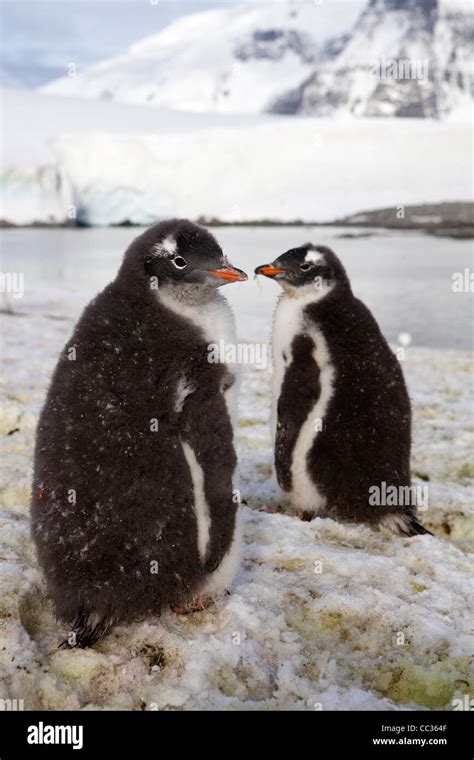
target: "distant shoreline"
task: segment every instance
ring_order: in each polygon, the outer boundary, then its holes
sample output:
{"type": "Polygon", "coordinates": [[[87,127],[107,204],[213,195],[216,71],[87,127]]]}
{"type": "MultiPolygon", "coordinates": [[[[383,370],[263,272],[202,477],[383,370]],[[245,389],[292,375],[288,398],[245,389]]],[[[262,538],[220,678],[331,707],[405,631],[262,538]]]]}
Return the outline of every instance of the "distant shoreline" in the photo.
{"type": "MultiPolygon", "coordinates": [[[[474,202],[451,202],[449,203],[426,204],[391,207],[361,212],[342,218],[324,222],[303,220],[298,219],[286,221],[263,219],[228,221],[213,217],[202,216],[193,221],[207,227],[342,227],[351,230],[363,229],[376,230],[421,231],[437,237],[447,237],[455,239],[474,239],[474,202]]],[[[4,220],[0,220],[0,229],[42,229],[63,228],[91,229],[95,226],[76,222],[72,220],[63,224],[54,224],[39,222],[26,225],[16,225],[4,220]]],[[[121,223],[109,225],[110,228],[123,227],[145,227],[150,225],[138,225],[125,220],[121,223]]],[[[341,237],[359,237],[372,234],[366,233],[349,232],[341,237]]]]}

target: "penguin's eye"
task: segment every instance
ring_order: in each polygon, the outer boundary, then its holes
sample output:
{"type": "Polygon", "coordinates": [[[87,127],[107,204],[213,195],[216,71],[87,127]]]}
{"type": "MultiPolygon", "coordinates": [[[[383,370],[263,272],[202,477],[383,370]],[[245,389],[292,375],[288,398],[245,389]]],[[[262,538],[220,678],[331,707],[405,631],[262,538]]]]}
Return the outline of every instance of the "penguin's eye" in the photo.
{"type": "Polygon", "coordinates": [[[173,265],[178,269],[183,269],[187,266],[187,262],[182,257],[178,256],[172,259],[172,261],[173,265]]]}
{"type": "Polygon", "coordinates": [[[307,262],[303,262],[300,266],[301,271],[305,272],[309,271],[312,267],[312,264],[311,264],[307,262]]]}

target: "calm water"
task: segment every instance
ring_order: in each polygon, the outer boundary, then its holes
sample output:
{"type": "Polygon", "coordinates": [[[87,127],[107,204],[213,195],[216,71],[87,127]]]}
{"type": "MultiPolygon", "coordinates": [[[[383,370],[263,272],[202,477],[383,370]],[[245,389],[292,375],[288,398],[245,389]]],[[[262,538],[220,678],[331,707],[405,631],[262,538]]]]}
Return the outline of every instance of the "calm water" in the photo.
{"type": "MultiPolygon", "coordinates": [[[[474,270],[473,242],[439,239],[415,232],[400,233],[384,231],[371,236],[346,239],[338,237],[348,231],[338,228],[227,228],[212,230],[231,260],[251,276],[257,264],[269,262],[286,250],[308,241],[329,245],[342,258],[351,279],[354,291],[371,309],[388,339],[395,344],[400,333],[410,333],[413,345],[444,348],[473,349],[474,294],[452,292],[452,275],[465,269],[474,270]]],[[[95,293],[114,277],[125,248],[141,230],[128,228],[105,229],[8,229],[0,231],[0,267],[3,272],[23,272],[25,293],[22,299],[8,299],[16,309],[75,317],[95,293]]],[[[240,339],[248,341],[268,340],[274,303],[280,290],[276,284],[261,278],[246,283],[226,286],[225,292],[235,311],[240,339]]]]}

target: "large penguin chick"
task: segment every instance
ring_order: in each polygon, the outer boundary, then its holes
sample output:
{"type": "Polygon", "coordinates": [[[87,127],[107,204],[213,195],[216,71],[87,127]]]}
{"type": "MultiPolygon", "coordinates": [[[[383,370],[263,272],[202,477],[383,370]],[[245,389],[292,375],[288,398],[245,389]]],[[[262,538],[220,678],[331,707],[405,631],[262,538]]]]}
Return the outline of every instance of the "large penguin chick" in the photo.
{"type": "Polygon", "coordinates": [[[344,267],[334,252],[324,246],[316,246],[308,243],[300,247],[288,250],[271,263],[259,266],[255,270],[255,274],[263,275],[274,280],[281,286],[288,296],[296,298],[306,298],[312,301],[320,300],[335,290],[350,290],[350,283],[344,267]]]}
{"type": "Polygon", "coordinates": [[[204,302],[213,297],[217,288],[230,282],[245,281],[248,275],[232,266],[228,261],[216,240],[206,229],[182,219],[174,219],[154,226],[133,241],[126,254],[117,280],[126,283],[128,288],[133,278],[138,279],[137,286],[143,285],[143,281],[148,278],[151,289],[171,298],[188,302],[204,302]]]}

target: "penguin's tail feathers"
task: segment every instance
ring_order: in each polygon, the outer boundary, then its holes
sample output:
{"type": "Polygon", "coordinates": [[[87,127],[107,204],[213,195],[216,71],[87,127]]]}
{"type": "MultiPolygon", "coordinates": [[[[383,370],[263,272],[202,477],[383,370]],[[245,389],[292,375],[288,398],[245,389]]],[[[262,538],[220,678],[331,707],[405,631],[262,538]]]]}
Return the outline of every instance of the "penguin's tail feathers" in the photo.
{"type": "Polygon", "coordinates": [[[418,535],[433,535],[430,531],[423,526],[413,514],[408,514],[395,513],[384,516],[380,521],[380,525],[386,528],[396,535],[400,535],[406,537],[412,537],[418,535]]]}
{"type": "Polygon", "coordinates": [[[86,648],[92,646],[100,640],[110,629],[114,623],[113,619],[103,617],[97,613],[88,613],[81,610],[77,615],[65,640],[61,642],[58,648],[86,648]]]}
{"type": "Polygon", "coordinates": [[[414,517],[413,517],[410,524],[411,532],[409,535],[424,535],[424,534],[433,536],[434,535],[431,531],[426,528],[414,517]]]}

